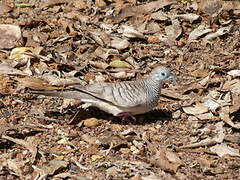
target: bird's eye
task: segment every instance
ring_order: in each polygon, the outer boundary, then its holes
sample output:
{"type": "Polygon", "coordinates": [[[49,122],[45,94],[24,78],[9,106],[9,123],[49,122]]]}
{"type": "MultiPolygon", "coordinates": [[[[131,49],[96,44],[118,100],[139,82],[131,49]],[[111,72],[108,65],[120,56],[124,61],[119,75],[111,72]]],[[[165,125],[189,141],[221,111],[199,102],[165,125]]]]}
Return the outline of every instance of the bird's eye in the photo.
{"type": "Polygon", "coordinates": [[[166,74],[165,73],[161,73],[162,76],[166,76],[166,74]]]}

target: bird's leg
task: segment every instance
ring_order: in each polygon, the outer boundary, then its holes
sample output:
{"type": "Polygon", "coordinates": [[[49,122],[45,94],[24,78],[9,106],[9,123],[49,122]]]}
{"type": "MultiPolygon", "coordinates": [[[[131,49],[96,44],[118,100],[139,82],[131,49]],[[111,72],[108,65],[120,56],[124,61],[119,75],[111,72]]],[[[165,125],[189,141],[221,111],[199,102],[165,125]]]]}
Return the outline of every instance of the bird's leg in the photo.
{"type": "Polygon", "coordinates": [[[122,112],[120,113],[119,113],[115,116],[119,117],[124,121],[125,121],[130,118],[135,121],[136,121],[136,119],[131,112],[122,112]]]}

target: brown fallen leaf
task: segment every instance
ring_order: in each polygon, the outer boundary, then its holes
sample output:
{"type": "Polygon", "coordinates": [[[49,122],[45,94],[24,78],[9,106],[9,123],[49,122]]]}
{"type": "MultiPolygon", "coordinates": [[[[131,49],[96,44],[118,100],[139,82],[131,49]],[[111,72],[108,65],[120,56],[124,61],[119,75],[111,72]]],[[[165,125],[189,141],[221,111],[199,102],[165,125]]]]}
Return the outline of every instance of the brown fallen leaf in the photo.
{"type": "Polygon", "coordinates": [[[115,48],[119,50],[122,50],[127,48],[131,45],[130,44],[127,39],[123,39],[115,37],[111,40],[110,45],[110,46],[115,48]]]}
{"type": "Polygon", "coordinates": [[[201,24],[190,33],[188,39],[188,43],[190,43],[194,41],[195,40],[196,40],[203,35],[208,33],[212,31],[212,29],[210,29],[210,26],[206,24],[203,23],[201,24]]]}
{"type": "Polygon", "coordinates": [[[145,39],[145,35],[144,37],[143,33],[140,32],[133,27],[132,26],[122,25],[118,31],[118,32],[123,34],[123,36],[130,38],[138,38],[145,39]]]}
{"type": "Polygon", "coordinates": [[[201,0],[199,4],[199,9],[203,12],[210,15],[214,15],[215,13],[219,13],[217,12],[221,9],[223,2],[222,0],[201,0]]]}
{"type": "Polygon", "coordinates": [[[216,38],[220,36],[223,36],[225,34],[229,33],[229,32],[231,28],[231,26],[227,26],[229,27],[223,27],[219,29],[215,32],[207,34],[204,38],[204,39],[209,40],[215,39],[216,38]]]}
{"type": "Polygon", "coordinates": [[[9,59],[16,61],[19,61],[23,59],[32,58],[32,56],[26,55],[25,52],[32,52],[33,50],[33,48],[29,47],[18,47],[16,48],[15,48],[11,50],[11,55],[10,53],[9,59]]]}
{"type": "Polygon", "coordinates": [[[3,3],[0,3],[0,15],[6,14],[7,13],[13,10],[14,9],[9,6],[3,3]]]}
{"type": "Polygon", "coordinates": [[[209,171],[211,166],[212,162],[205,157],[200,157],[198,158],[197,159],[198,164],[199,163],[201,168],[203,172],[205,172],[209,171]]]}
{"type": "Polygon", "coordinates": [[[40,5],[38,6],[43,9],[44,8],[52,7],[52,6],[61,4],[66,3],[72,2],[68,0],[47,0],[45,1],[41,1],[40,5]]]}
{"type": "Polygon", "coordinates": [[[89,61],[89,64],[100,69],[107,69],[109,66],[110,65],[106,63],[101,61],[89,61]]]}
{"type": "Polygon", "coordinates": [[[197,105],[185,107],[182,107],[185,113],[193,115],[197,115],[207,113],[209,110],[210,109],[206,106],[202,104],[197,104],[197,105]]]}
{"type": "Polygon", "coordinates": [[[110,75],[115,78],[120,79],[124,79],[128,78],[135,77],[135,72],[122,72],[124,71],[120,72],[112,73],[110,75]]]}
{"type": "Polygon", "coordinates": [[[167,21],[169,19],[168,15],[164,13],[164,12],[160,10],[161,11],[156,12],[151,14],[151,18],[155,20],[163,21],[167,21]]]}
{"type": "Polygon", "coordinates": [[[128,63],[124,61],[120,60],[114,60],[112,61],[111,61],[109,65],[114,68],[132,68],[132,66],[128,63]]]}
{"type": "Polygon", "coordinates": [[[166,26],[165,28],[165,32],[167,36],[167,39],[169,44],[173,44],[173,46],[175,41],[182,33],[182,28],[178,19],[172,19],[171,22],[172,20],[172,25],[166,26]]]}
{"type": "Polygon", "coordinates": [[[175,1],[167,0],[157,0],[159,1],[154,1],[143,5],[130,7],[127,7],[121,10],[120,14],[115,17],[114,16],[114,21],[117,23],[128,17],[134,16],[138,16],[142,14],[150,14],[152,12],[157,11],[157,10],[169,5],[173,4],[174,2],[175,1]]]}
{"type": "Polygon", "coordinates": [[[240,156],[239,149],[232,148],[225,143],[220,143],[222,144],[218,144],[212,147],[210,147],[210,150],[215,153],[219,156],[221,157],[227,154],[231,156],[238,156],[238,157],[240,156]]]}
{"type": "Polygon", "coordinates": [[[38,151],[37,146],[36,142],[35,144],[33,140],[33,138],[31,141],[27,141],[20,139],[9,137],[11,136],[2,135],[2,138],[6,139],[22,146],[23,146],[29,150],[31,154],[31,162],[34,162],[38,151]]]}
{"type": "Polygon", "coordinates": [[[66,168],[68,166],[69,162],[61,160],[56,160],[55,159],[48,161],[48,163],[47,164],[43,164],[43,165],[36,168],[36,170],[40,176],[44,176],[45,174],[45,176],[49,175],[53,175],[56,171],[62,168],[66,168]]]}
{"type": "Polygon", "coordinates": [[[10,93],[14,92],[13,85],[12,87],[13,82],[14,81],[9,78],[10,77],[1,76],[0,77],[0,85],[1,83],[0,89],[0,93],[3,94],[10,93]]]}
{"type": "Polygon", "coordinates": [[[178,168],[181,164],[181,160],[177,156],[176,154],[168,150],[165,150],[161,149],[157,151],[155,156],[150,160],[151,163],[157,167],[158,167],[165,171],[170,172],[176,172],[178,168]]]}
{"type": "Polygon", "coordinates": [[[240,123],[238,123],[234,124],[234,123],[230,117],[230,110],[229,106],[224,106],[226,107],[222,107],[219,113],[220,119],[221,117],[221,120],[229,125],[234,128],[239,129],[240,129],[240,123]]]}
{"type": "Polygon", "coordinates": [[[99,155],[92,155],[91,157],[92,161],[95,161],[103,158],[103,156],[99,155]]]}
{"type": "Polygon", "coordinates": [[[49,83],[41,79],[32,77],[25,77],[23,78],[15,78],[15,80],[17,80],[22,86],[33,89],[34,90],[58,90],[62,89],[62,87],[58,87],[50,85],[49,83]]]}
{"type": "Polygon", "coordinates": [[[77,0],[74,0],[73,2],[73,6],[80,10],[82,9],[86,9],[87,8],[87,4],[86,1],[82,0],[81,1],[77,0]]]}
{"type": "Polygon", "coordinates": [[[85,124],[83,125],[90,128],[94,128],[100,125],[101,125],[101,120],[99,120],[95,118],[91,118],[84,120],[83,124],[85,124]]]}
{"type": "Polygon", "coordinates": [[[230,106],[229,113],[231,114],[237,112],[239,109],[240,111],[240,96],[235,94],[236,93],[232,93],[232,106],[230,106]]]}
{"type": "Polygon", "coordinates": [[[15,25],[7,24],[0,24],[0,49],[8,49],[13,48],[17,46],[21,45],[22,41],[22,33],[20,27],[15,25]]]}
{"type": "Polygon", "coordinates": [[[103,48],[99,46],[94,52],[94,55],[101,58],[105,60],[111,55],[117,55],[119,54],[118,50],[115,49],[111,49],[103,48]]]}
{"type": "Polygon", "coordinates": [[[7,166],[10,170],[14,172],[14,174],[22,178],[24,177],[24,174],[23,169],[25,165],[27,162],[25,161],[19,161],[15,159],[7,159],[7,166]]]}
{"type": "Polygon", "coordinates": [[[186,145],[180,146],[179,149],[186,148],[195,148],[199,147],[206,146],[214,145],[218,143],[222,143],[224,139],[225,135],[223,127],[223,122],[218,122],[216,125],[216,129],[214,130],[216,134],[214,137],[204,139],[198,142],[186,145]]]}
{"type": "Polygon", "coordinates": [[[191,23],[198,19],[199,19],[200,16],[196,14],[190,13],[186,14],[173,15],[172,18],[181,18],[185,20],[190,22],[191,23]]]}
{"type": "Polygon", "coordinates": [[[191,71],[191,75],[198,78],[202,78],[208,76],[209,75],[209,71],[206,69],[198,69],[194,70],[192,73],[191,71]]]}

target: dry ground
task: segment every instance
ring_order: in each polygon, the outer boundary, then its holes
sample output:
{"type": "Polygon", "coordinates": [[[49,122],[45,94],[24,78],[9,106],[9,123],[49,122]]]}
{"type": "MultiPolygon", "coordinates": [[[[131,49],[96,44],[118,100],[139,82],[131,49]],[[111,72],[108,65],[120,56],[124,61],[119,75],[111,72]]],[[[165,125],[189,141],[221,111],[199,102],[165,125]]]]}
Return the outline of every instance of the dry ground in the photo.
{"type": "Polygon", "coordinates": [[[240,179],[240,131],[240,29],[240,1],[192,1],[184,0],[180,1],[94,0],[24,1],[3,1],[0,5],[0,115],[0,179],[127,179],[136,180],[187,179],[240,179]],[[48,90],[61,89],[70,84],[90,84],[103,81],[112,82],[145,78],[157,63],[169,67],[178,80],[177,84],[165,83],[159,105],[154,111],[137,116],[137,122],[123,122],[119,119],[94,108],[84,110],[78,107],[81,103],[75,100],[46,97],[33,94],[28,90],[48,90]],[[7,26],[2,24],[10,24],[16,26],[7,26]]]}

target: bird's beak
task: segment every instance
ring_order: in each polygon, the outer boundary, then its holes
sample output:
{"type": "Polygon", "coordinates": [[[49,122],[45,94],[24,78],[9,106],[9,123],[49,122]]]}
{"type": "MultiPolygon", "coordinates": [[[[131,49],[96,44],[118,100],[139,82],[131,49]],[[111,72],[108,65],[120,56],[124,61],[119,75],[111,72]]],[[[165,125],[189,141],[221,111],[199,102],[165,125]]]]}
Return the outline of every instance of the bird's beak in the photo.
{"type": "Polygon", "coordinates": [[[168,77],[168,80],[173,82],[174,83],[178,82],[177,81],[177,79],[173,76],[172,75],[168,77]]]}

